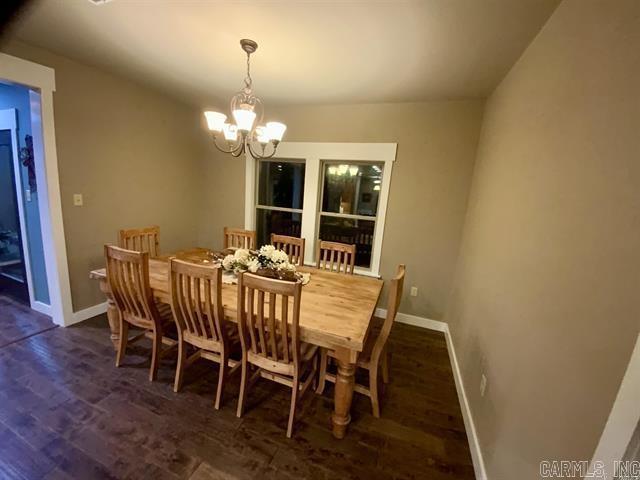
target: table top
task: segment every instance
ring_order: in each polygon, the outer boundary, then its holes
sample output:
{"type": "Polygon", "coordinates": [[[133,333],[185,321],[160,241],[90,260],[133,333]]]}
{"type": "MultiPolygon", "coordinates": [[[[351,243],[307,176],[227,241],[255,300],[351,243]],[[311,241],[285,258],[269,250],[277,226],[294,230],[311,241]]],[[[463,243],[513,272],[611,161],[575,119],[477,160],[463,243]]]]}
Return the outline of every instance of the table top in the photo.
{"type": "MultiPolygon", "coordinates": [[[[298,271],[311,273],[310,282],[302,288],[300,323],[300,332],[303,341],[332,349],[343,348],[358,352],[362,351],[368,332],[370,322],[383,286],[382,280],[365,276],[340,274],[309,267],[298,267],[298,271]]],[[[196,263],[210,263],[210,250],[195,248],[156,258],[149,259],[150,285],[156,298],[164,303],[169,303],[168,280],[168,259],[173,256],[196,263]]],[[[232,321],[237,322],[237,285],[223,284],[222,294],[225,316],[232,321]]],[[[90,277],[99,280],[106,280],[106,271],[102,268],[90,272],[90,277]]]]}

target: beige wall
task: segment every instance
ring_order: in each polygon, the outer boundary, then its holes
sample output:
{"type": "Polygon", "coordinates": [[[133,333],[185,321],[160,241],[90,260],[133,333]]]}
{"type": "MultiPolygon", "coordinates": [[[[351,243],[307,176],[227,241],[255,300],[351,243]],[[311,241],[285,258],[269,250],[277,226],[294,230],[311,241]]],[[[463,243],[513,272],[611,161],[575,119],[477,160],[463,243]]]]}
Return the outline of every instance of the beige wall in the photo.
{"type": "MultiPolygon", "coordinates": [[[[267,104],[267,117],[285,122],[289,127],[285,135],[287,141],[332,142],[398,142],[397,158],[393,170],[381,262],[381,276],[389,279],[398,263],[407,263],[407,285],[419,287],[419,297],[410,297],[408,287],[400,311],[435,319],[442,319],[454,272],[482,115],[483,100],[420,103],[290,107],[278,108],[267,104]]],[[[235,159],[212,153],[211,160],[205,169],[206,195],[204,219],[207,223],[200,235],[201,245],[221,246],[223,225],[244,225],[244,159],[235,159]]]]}
{"type": "Polygon", "coordinates": [[[453,298],[448,316],[490,478],[537,479],[540,459],[590,459],[606,421],[639,330],[640,306],[640,87],[640,1],[565,0],[489,100],[486,109],[453,298]],[[487,373],[488,385],[484,399],[478,394],[481,371],[487,373]]]}
{"type": "Polygon", "coordinates": [[[197,111],[150,89],[46,51],[17,43],[3,45],[3,52],[53,67],[56,74],[56,91],[54,95],[55,127],[64,225],[74,310],[79,310],[105,301],[95,282],[88,280],[88,271],[103,266],[103,244],[116,242],[118,229],[156,224],[161,227],[161,248],[165,251],[192,245],[197,241],[197,210],[202,189],[201,171],[203,146],[197,111]],[[83,193],[84,207],[74,207],[72,201],[73,193],[83,193]]]}

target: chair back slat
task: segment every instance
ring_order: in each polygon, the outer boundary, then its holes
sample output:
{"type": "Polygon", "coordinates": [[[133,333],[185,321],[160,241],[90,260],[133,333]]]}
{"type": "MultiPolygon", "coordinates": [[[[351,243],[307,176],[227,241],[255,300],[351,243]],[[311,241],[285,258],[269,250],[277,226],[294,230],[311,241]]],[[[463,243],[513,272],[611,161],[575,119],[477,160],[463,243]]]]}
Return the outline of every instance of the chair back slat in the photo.
{"type": "Polygon", "coordinates": [[[249,249],[251,250],[256,248],[256,232],[252,230],[247,230],[235,228],[224,227],[224,248],[238,248],[249,249]]]}
{"type": "Polygon", "coordinates": [[[277,249],[285,251],[289,257],[290,263],[300,266],[304,265],[305,247],[305,239],[301,238],[275,234],[271,233],[271,244],[277,249]]]}
{"type": "Polygon", "coordinates": [[[115,246],[105,245],[104,250],[105,254],[107,281],[117,307],[126,320],[135,325],[145,328],[149,328],[158,320],[159,316],[153,298],[149,282],[149,268],[148,264],[149,254],[145,252],[139,252],[128,250],[115,246]]]}
{"type": "Polygon", "coordinates": [[[299,322],[301,290],[301,283],[276,280],[245,273],[238,276],[238,321],[241,342],[243,350],[263,359],[271,361],[273,365],[290,368],[298,368],[300,355],[299,322]],[[293,308],[289,308],[289,300],[292,298],[293,308]],[[280,302],[281,308],[276,308],[280,302]]]}
{"type": "Polygon", "coordinates": [[[353,274],[355,266],[356,244],[350,245],[336,242],[332,242],[319,240],[318,243],[316,258],[316,267],[320,269],[328,270],[339,273],[353,274]]]}
{"type": "Polygon", "coordinates": [[[170,261],[170,280],[169,285],[172,308],[175,320],[181,332],[186,332],[190,337],[214,344],[225,342],[224,327],[224,318],[221,289],[222,285],[222,268],[195,264],[173,258],[170,261]]]}
{"type": "Polygon", "coordinates": [[[159,254],[159,226],[153,226],[137,229],[119,230],[119,246],[122,248],[139,252],[148,252],[151,257],[157,257],[159,254]]]}
{"type": "MultiPolygon", "coordinates": [[[[396,274],[390,282],[390,286],[387,304],[387,313],[381,330],[375,342],[372,352],[372,362],[377,362],[384,348],[391,331],[402,297],[405,274],[406,269],[404,264],[400,264],[397,268],[396,274]]],[[[376,365],[377,363],[372,363],[376,365]]]]}

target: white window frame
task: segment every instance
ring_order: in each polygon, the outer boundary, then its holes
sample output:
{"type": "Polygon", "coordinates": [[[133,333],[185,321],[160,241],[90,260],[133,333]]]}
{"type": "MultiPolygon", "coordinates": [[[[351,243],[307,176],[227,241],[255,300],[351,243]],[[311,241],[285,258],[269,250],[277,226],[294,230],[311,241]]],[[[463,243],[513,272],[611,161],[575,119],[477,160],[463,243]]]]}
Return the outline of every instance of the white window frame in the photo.
{"type": "MultiPolygon", "coordinates": [[[[392,175],[392,168],[396,157],[397,143],[325,143],[303,142],[281,142],[274,159],[305,161],[305,177],[301,232],[301,236],[306,239],[305,264],[313,265],[318,233],[319,204],[321,196],[322,182],[322,165],[323,161],[362,162],[384,163],[383,176],[379,197],[372,250],[371,267],[367,269],[356,267],[355,273],[379,277],[381,254],[389,192],[392,175]]],[[[256,194],[258,161],[247,152],[245,159],[246,163],[245,196],[245,229],[255,230],[256,222],[256,194]]]]}

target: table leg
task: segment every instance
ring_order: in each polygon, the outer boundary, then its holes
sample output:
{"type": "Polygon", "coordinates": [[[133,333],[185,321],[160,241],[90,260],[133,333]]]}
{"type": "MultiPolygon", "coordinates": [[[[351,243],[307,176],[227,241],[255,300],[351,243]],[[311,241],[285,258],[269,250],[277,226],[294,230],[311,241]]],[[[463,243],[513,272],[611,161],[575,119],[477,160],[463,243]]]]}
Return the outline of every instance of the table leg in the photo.
{"type": "Polygon", "coordinates": [[[342,350],[336,349],[336,358],[338,366],[334,394],[334,412],[332,416],[333,433],[334,437],[341,439],[345,437],[347,426],[351,420],[350,411],[354,390],[356,363],[356,353],[346,350],[342,350]]]}
{"type": "Polygon", "coordinates": [[[100,288],[107,298],[107,313],[108,321],[111,332],[111,337],[110,337],[116,351],[117,351],[119,342],[119,312],[117,308],[111,292],[105,279],[100,282],[100,288]]]}

